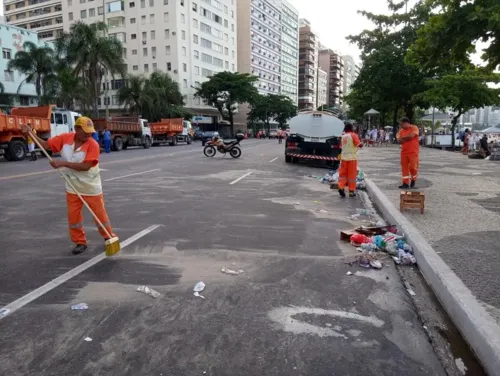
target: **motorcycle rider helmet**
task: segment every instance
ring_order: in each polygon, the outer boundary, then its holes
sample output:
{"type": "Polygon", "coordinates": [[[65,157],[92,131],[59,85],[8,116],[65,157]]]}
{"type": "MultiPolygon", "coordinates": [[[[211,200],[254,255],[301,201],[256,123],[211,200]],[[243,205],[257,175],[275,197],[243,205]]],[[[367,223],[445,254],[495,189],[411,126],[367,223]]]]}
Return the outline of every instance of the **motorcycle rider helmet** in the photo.
{"type": "Polygon", "coordinates": [[[214,132],[213,137],[213,138],[217,138],[218,139],[220,137],[218,132],[214,132]]]}

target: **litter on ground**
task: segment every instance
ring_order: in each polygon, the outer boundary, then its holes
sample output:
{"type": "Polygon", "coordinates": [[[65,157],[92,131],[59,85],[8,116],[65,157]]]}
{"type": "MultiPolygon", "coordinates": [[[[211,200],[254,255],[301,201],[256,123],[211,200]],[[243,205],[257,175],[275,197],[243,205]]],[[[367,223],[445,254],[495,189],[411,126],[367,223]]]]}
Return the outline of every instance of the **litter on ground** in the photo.
{"type": "Polygon", "coordinates": [[[205,299],[205,297],[199,293],[201,292],[205,289],[205,285],[206,286],[204,282],[200,281],[195,285],[193,290],[194,292],[194,296],[199,297],[203,299],[205,299]]]}
{"type": "Polygon", "coordinates": [[[154,298],[158,298],[160,295],[160,293],[146,286],[140,286],[135,290],[141,292],[142,292],[154,298]]]}
{"type": "Polygon", "coordinates": [[[71,310],[86,310],[88,309],[88,305],[85,303],[79,303],[71,306],[71,310]]]}
{"type": "Polygon", "coordinates": [[[224,267],[221,269],[222,273],[230,275],[238,275],[244,273],[244,270],[240,269],[236,271],[228,268],[224,267]]]}

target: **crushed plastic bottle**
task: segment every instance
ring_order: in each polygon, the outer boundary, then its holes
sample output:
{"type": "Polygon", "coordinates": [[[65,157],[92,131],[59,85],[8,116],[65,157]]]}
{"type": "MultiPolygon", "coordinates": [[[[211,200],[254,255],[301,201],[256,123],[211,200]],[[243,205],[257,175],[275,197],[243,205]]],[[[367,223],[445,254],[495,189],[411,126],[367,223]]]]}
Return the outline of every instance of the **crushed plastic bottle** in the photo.
{"type": "Polygon", "coordinates": [[[399,252],[396,242],[392,240],[393,241],[388,241],[386,244],[385,251],[392,256],[398,256],[399,252]]]}
{"type": "Polygon", "coordinates": [[[142,292],[154,298],[158,298],[160,295],[160,293],[146,286],[140,286],[135,290],[141,292],[142,292]]]}
{"type": "Polygon", "coordinates": [[[377,251],[377,246],[373,243],[364,243],[363,245],[362,243],[360,247],[362,251],[368,252],[377,251]]]}
{"type": "Polygon", "coordinates": [[[205,297],[199,293],[201,292],[205,289],[205,285],[206,286],[204,282],[200,281],[195,285],[193,289],[194,293],[194,296],[199,297],[203,299],[205,299],[205,297]]]}
{"type": "Polygon", "coordinates": [[[79,303],[71,306],[71,310],[86,310],[88,309],[88,305],[85,303],[79,303]]]}

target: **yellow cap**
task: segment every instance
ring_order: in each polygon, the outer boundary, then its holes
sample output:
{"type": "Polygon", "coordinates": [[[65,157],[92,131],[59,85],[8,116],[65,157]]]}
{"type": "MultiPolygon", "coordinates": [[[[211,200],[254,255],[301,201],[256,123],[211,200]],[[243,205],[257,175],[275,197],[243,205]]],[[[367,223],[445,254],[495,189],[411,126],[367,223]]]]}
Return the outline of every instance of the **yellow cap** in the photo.
{"type": "Polygon", "coordinates": [[[80,117],[76,119],[75,123],[75,127],[81,127],[84,132],[86,133],[90,133],[90,134],[95,132],[95,129],[93,123],[91,119],[87,117],[80,117]]]}

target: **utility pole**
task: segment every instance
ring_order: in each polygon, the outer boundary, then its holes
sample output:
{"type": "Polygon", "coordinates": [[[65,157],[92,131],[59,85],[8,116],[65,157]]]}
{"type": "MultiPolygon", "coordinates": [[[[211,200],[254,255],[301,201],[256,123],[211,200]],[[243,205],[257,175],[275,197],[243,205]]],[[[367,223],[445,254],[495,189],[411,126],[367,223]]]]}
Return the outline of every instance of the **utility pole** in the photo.
{"type": "MultiPolygon", "coordinates": [[[[104,96],[105,112],[105,116],[107,120],[109,116],[109,104],[110,100],[105,100],[108,99],[108,84],[109,86],[107,72],[105,72],[104,79],[104,96]]],[[[103,0],[102,5],[103,3],[103,23],[106,24],[106,7],[105,9],[106,4],[105,0],[103,0]]],[[[108,36],[108,32],[106,27],[106,37],[108,36]]]]}

